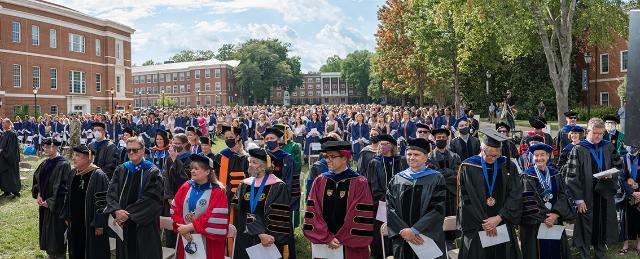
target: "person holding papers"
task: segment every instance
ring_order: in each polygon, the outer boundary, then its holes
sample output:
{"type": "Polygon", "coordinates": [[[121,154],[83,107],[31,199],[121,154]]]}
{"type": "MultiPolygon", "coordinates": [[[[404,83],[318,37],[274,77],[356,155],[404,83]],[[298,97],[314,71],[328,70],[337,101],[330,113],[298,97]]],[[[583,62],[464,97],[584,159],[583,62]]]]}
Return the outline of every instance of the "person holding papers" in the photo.
{"type": "Polygon", "coordinates": [[[232,201],[235,210],[239,215],[235,218],[244,221],[245,229],[237,229],[238,233],[237,243],[235,247],[234,258],[250,258],[247,249],[256,245],[267,247],[276,246],[284,259],[290,258],[288,243],[291,231],[290,195],[286,183],[273,174],[275,156],[266,150],[256,148],[249,151],[249,159],[248,172],[250,177],[242,180],[232,201]]]}
{"type": "Polygon", "coordinates": [[[594,246],[596,258],[606,258],[607,244],[617,242],[618,236],[617,220],[614,196],[617,191],[617,175],[607,175],[597,178],[593,175],[614,168],[621,169],[622,165],[620,158],[616,155],[616,147],[602,138],[605,132],[605,122],[599,118],[593,118],[588,121],[586,139],[579,142],[572,150],[569,156],[566,179],[568,192],[574,201],[578,212],[575,224],[573,240],[580,253],[582,258],[590,258],[590,245],[594,246]]]}
{"type": "Polygon", "coordinates": [[[529,147],[529,152],[533,153],[533,165],[521,174],[521,180],[523,188],[522,201],[522,208],[523,212],[520,227],[520,236],[523,258],[535,259],[540,258],[550,259],[555,258],[570,258],[570,254],[569,247],[566,235],[562,234],[556,239],[546,239],[538,238],[539,233],[539,229],[550,231],[554,225],[562,226],[563,221],[571,218],[572,214],[571,206],[566,193],[563,179],[559,171],[552,167],[547,165],[553,151],[553,147],[543,143],[539,143],[529,147]]]}
{"type": "Polygon", "coordinates": [[[129,161],[119,166],[115,171],[107,192],[107,205],[104,213],[109,214],[114,218],[114,223],[122,228],[123,232],[122,238],[116,237],[117,259],[140,258],[161,259],[162,255],[161,240],[159,218],[162,212],[163,205],[162,201],[163,193],[163,179],[159,169],[151,161],[145,160],[145,148],[144,141],[141,135],[127,139],[127,150],[129,161]]]}
{"type": "Polygon", "coordinates": [[[312,248],[312,250],[328,248],[333,250],[338,249],[342,253],[344,258],[364,259],[369,257],[369,251],[368,246],[372,243],[373,217],[373,207],[371,192],[366,178],[356,173],[348,167],[351,156],[351,146],[349,142],[343,141],[329,141],[322,144],[321,152],[328,163],[328,171],[318,176],[313,183],[307,205],[304,222],[304,234],[316,248],[312,248]]]}
{"type": "Polygon", "coordinates": [[[479,131],[485,134],[480,154],[470,157],[463,162],[459,170],[458,183],[459,210],[457,220],[462,232],[463,238],[459,258],[496,258],[507,259],[521,257],[515,233],[515,225],[519,224],[521,216],[521,201],[522,189],[516,165],[501,154],[501,142],[509,139],[505,136],[492,129],[483,129],[479,131]],[[482,240],[488,239],[506,241],[483,246],[482,240]]]}
{"type": "Polygon", "coordinates": [[[225,255],[225,243],[227,236],[229,211],[224,186],[215,178],[214,161],[204,155],[192,154],[190,158],[191,162],[191,179],[184,183],[177,192],[171,204],[170,214],[173,221],[173,229],[183,238],[179,238],[176,253],[178,259],[183,259],[188,254],[200,258],[222,259],[225,255]]]}
{"type": "Polygon", "coordinates": [[[638,183],[640,180],[638,175],[639,167],[639,147],[628,147],[628,153],[623,156],[624,167],[624,173],[619,174],[619,179],[626,196],[621,205],[621,228],[624,240],[622,249],[618,252],[625,255],[628,251],[629,240],[637,240],[636,245],[636,250],[640,252],[640,219],[640,193],[640,188],[638,183]]]}
{"type": "Polygon", "coordinates": [[[393,243],[393,256],[398,259],[409,258],[419,258],[410,245],[427,245],[425,237],[433,240],[438,247],[429,247],[429,249],[440,249],[441,258],[445,258],[445,237],[443,231],[443,223],[445,215],[445,207],[446,189],[444,176],[439,172],[426,166],[432,143],[424,139],[409,139],[405,157],[409,167],[392,177],[386,194],[388,205],[387,217],[389,237],[393,243]]]}

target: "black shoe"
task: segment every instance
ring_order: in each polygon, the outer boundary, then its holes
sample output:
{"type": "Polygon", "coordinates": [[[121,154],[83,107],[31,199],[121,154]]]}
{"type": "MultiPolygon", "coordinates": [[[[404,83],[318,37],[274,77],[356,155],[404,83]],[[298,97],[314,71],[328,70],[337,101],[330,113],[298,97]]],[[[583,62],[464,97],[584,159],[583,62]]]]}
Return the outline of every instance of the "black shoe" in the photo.
{"type": "Polygon", "coordinates": [[[1,196],[4,197],[9,196],[12,194],[9,192],[4,192],[1,196]]]}
{"type": "Polygon", "coordinates": [[[22,195],[18,192],[15,192],[14,194],[13,192],[14,198],[20,198],[21,196],[22,195]]]}

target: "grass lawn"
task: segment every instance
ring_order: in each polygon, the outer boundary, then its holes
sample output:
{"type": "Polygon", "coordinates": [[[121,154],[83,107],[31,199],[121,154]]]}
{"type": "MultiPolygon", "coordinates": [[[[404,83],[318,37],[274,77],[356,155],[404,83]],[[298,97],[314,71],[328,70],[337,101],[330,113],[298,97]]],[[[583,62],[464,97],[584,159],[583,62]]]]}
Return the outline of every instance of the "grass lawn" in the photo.
{"type": "MultiPolygon", "coordinates": [[[[21,176],[26,178],[23,182],[22,198],[18,199],[4,198],[0,198],[0,227],[1,231],[0,240],[0,258],[14,258],[18,259],[29,258],[45,258],[45,253],[39,250],[38,243],[38,207],[34,199],[31,198],[30,190],[32,181],[33,170],[26,172],[21,172],[21,176]]],[[[311,258],[310,247],[309,241],[303,235],[300,227],[295,230],[297,254],[299,258],[311,258]]],[[[639,254],[632,250],[625,256],[618,256],[617,251],[621,248],[621,244],[614,244],[610,246],[609,258],[639,258],[639,254]]],[[[216,153],[224,148],[224,141],[218,140],[213,148],[216,153]]],[[[304,166],[301,179],[306,179],[307,171],[308,167],[304,166]]],[[[30,162],[34,171],[41,160],[30,162]]],[[[302,181],[302,190],[305,190],[304,185],[306,181],[302,181]]],[[[635,247],[635,242],[631,242],[630,247],[635,247]]],[[[301,211],[305,209],[302,202],[301,211]]]]}

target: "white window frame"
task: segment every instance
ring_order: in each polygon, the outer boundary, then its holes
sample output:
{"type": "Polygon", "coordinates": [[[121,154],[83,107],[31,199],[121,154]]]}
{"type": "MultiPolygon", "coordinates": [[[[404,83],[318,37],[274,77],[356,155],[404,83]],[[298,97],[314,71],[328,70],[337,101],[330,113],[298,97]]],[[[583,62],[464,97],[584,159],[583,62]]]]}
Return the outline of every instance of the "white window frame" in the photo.
{"type": "Polygon", "coordinates": [[[604,102],[603,101],[603,96],[606,95],[606,106],[609,106],[610,104],[610,96],[609,92],[599,92],[599,103],[601,106],[605,106],[604,102]]]}
{"type": "Polygon", "coordinates": [[[57,91],[58,83],[57,81],[58,77],[57,68],[50,68],[50,88],[52,89],[56,89],[57,91]]]}
{"type": "Polygon", "coordinates": [[[41,70],[39,66],[32,66],[32,88],[40,88],[41,84],[41,70]]]}
{"type": "Polygon", "coordinates": [[[70,70],[69,73],[69,92],[72,93],[82,94],[86,94],[86,73],[82,71],[78,71],[70,70]],[[79,77],[80,78],[76,78],[80,81],[76,82],[80,85],[78,85],[79,91],[76,91],[75,86],[76,80],[75,75],[76,77],[76,72],[79,77]]]}
{"type": "Polygon", "coordinates": [[[166,75],[165,73],[165,81],[167,82],[171,82],[171,73],[167,73],[166,75]]]}
{"type": "Polygon", "coordinates": [[[194,91],[196,91],[196,92],[201,90],[200,87],[200,83],[195,83],[194,86],[194,91]]]}
{"type": "Polygon", "coordinates": [[[50,114],[53,115],[57,115],[59,111],[58,106],[56,105],[51,105],[50,108],[50,114]],[[55,111],[54,113],[54,109],[55,107],[55,111]]]}
{"type": "Polygon", "coordinates": [[[95,76],[96,92],[101,92],[102,87],[101,86],[101,73],[96,73],[95,76]]]}
{"type": "Polygon", "coordinates": [[[209,69],[205,69],[205,78],[210,78],[211,76],[211,70],[209,69]]]}
{"type": "Polygon", "coordinates": [[[85,36],[79,34],[69,33],[69,51],[73,52],[84,53],[85,53],[85,36]]]}
{"type": "Polygon", "coordinates": [[[20,22],[14,21],[12,21],[11,28],[11,39],[12,43],[21,43],[21,26],[20,22]]]}
{"type": "Polygon", "coordinates": [[[627,72],[628,66],[628,50],[623,50],[621,51],[620,52],[620,71],[623,72],[627,72]],[[627,66],[625,69],[624,64],[624,57],[623,59],[625,52],[627,55],[627,66]]]}
{"type": "Polygon", "coordinates": [[[122,87],[122,75],[117,75],[116,78],[116,93],[121,93],[122,87]]]}
{"type": "Polygon", "coordinates": [[[116,42],[115,47],[115,52],[116,50],[115,56],[116,54],[116,60],[120,60],[121,58],[121,46],[119,42],[116,42]]]}
{"type": "Polygon", "coordinates": [[[600,54],[599,66],[599,70],[600,74],[608,74],[610,70],[609,61],[609,54],[607,53],[602,53],[604,54],[600,54]],[[603,69],[603,57],[606,56],[607,58],[606,67],[607,65],[607,69],[606,73],[603,69]]]}
{"type": "Polygon", "coordinates": [[[292,96],[295,96],[293,97],[297,96],[297,92],[293,91],[295,92],[292,92],[292,96]]]}
{"type": "Polygon", "coordinates": [[[57,48],[57,33],[56,29],[50,29],[49,31],[50,35],[49,36],[50,41],[50,45],[49,43],[50,48],[57,48]]]}
{"type": "Polygon", "coordinates": [[[214,72],[215,74],[215,78],[220,78],[221,76],[221,69],[219,68],[215,68],[214,72]]]}
{"type": "Polygon", "coordinates": [[[211,97],[212,96],[208,95],[206,96],[205,97],[205,105],[210,106],[211,104],[211,97]]]}
{"type": "Polygon", "coordinates": [[[185,81],[185,74],[184,72],[180,72],[179,75],[179,80],[181,81],[185,81]]]}
{"type": "Polygon", "coordinates": [[[13,64],[12,69],[12,86],[15,88],[21,88],[22,86],[21,65],[17,64],[13,64]],[[17,70],[17,75],[16,72],[16,68],[17,70]]]}
{"type": "Polygon", "coordinates": [[[196,69],[198,70],[195,70],[194,75],[195,79],[200,79],[200,69],[196,69]]]}
{"type": "Polygon", "coordinates": [[[39,46],[40,44],[40,27],[36,25],[32,25],[31,28],[31,44],[34,46],[39,46]]]}
{"type": "Polygon", "coordinates": [[[101,39],[95,39],[95,48],[96,56],[101,56],[101,39]]]}
{"type": "Polygon", "coordinates": [[[215,91],[221,91],[221,83],[219,82],[215,82],[215,91]]]}
{"type": "Polygon", "coordinates": [[[159,74],[158,80],[160,81],[158,82],[164,82],[165,77],[164,74],[159,74]]]}

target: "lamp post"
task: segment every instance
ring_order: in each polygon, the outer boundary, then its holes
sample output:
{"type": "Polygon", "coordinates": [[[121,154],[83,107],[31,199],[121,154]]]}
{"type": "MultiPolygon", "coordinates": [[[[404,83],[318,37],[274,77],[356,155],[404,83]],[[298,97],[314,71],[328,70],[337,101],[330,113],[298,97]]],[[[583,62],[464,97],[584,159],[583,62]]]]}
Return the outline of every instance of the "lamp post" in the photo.
{"type": "Polygon", "coordinates": [[[197,94],[196,107],[199,108],[200,106],[200,98],[201,90],[199,89],[197,90],[197,94]]]}
{"type": "Polygon", "coordinates": [[[489,95],[489,87],[490,83],[489,81],[491,77],[492,76],[490,71],[486,71],[486,94],[489,95]]]}
{"type": "Polygon", "coordinates": [[[588,117],[591,118],[591,100],[589,82],[589,77],[590,63],[592,62],[592,58],[591,54],[587,52],[584,56],[584,60],[586,65],[586,89],[582,89],[585,90],[586,90],[587,98],[588,117]]]}
{"type": "Polygon", "coordinates": [[[111,96],[111,114],[114,114],[115,110],[114,105],[114,90],[112,87],[109,91],[109,92],[111,96]]]}
{"type": "Polygon", "coordinates": [[[165,90],[163,89],[161,89],[162,98],[161,100],[162,104],[161,105],[162,109],[164,109],[165,101],[164,97],[165,93],[165,90]]]}
{"type": "Polygon", "coordinates": [[[32,89],[34,96],[34,116],[36,119],[37,121],[37,111],[38,113],[37,108],[37,95],[39,88],[33,88],[33,91],[32,89]]]}

